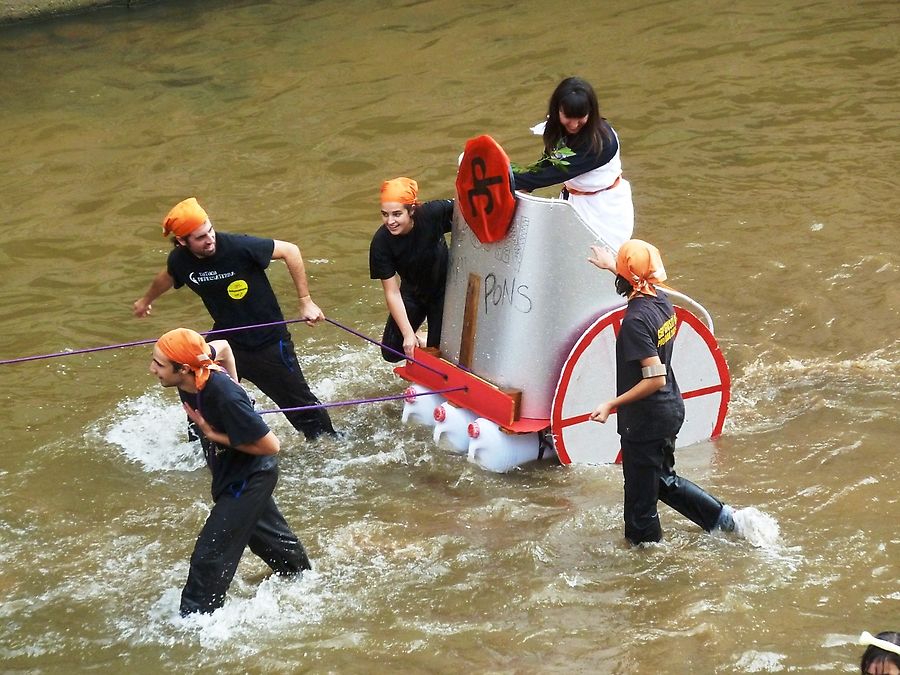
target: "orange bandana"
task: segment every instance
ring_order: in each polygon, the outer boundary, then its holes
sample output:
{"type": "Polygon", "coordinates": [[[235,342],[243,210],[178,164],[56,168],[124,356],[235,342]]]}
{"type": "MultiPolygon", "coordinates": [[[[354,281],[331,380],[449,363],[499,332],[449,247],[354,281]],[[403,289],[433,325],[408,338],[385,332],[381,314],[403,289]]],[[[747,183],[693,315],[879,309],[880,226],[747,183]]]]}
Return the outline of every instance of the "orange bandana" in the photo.
{"type": "Polygon", "coordinates": [[[175,363],[187,365],[194,372],[197,389],[202,391],[212,370],[224,371],[212,359],[210,347],[199,333],[185,328],[179,328],[168,332],[158,339],[156,344],[167,358],[175,363]]]}
{"type": "Polygon", "coordinates": [[[397,202],[403,204],[415,204],[417,200],[418,186],[416,181],[405,177],[399,177],[394,179],[383,182],[381,189],[381,202],[397,202]]]}
{"type": "Polygon", "coordinates": [[[619,250],[616,263],[616,272],[630,283],[635,291],[648,295],[656,296],[656,292],[653,287],[654,284],[661,284],[667,278],[660,254],[656,247],[644,241],[637,239],[632,239],[623,243],[619,250]]]}
{"type": "Polygon", "coordinates": [[[163,222],[163,236],[175,235],[179,237],[185,237],[209,220],[206,212],[199,204],[195,198],[191,197],[180,202],[170,210],[163,222]]]}

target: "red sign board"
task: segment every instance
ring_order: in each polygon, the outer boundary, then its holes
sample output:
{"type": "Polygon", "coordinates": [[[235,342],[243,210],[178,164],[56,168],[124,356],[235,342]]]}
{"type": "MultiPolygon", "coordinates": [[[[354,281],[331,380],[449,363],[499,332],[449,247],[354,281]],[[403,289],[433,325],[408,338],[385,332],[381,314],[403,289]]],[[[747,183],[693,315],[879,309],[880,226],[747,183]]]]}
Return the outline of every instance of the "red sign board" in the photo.
{"type": "Polygon", "coordinates": [[[466,222],[482,243],[496,242],[505,238],[515,212],[516,200],[514,192],[514,185],[509,158],[497,142],[489,136],[483,135],[467,141],[457,177],[456,184],[457,203],[466,222]]]}

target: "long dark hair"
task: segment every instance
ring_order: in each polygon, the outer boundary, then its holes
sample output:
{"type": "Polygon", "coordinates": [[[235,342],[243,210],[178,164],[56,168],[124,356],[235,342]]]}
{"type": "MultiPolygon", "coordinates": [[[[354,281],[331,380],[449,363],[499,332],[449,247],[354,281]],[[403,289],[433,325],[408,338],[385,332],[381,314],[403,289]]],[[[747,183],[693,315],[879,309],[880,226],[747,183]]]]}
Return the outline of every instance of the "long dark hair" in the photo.
{"type": "MultiPolygon", "coordinates": [[[[874,645],[870,645],[865,651],[862,656],[860,666],[860,672],[864,674],[868,672],[871,665],[876,665],[880,666],[879,672],[883,672],[886,665],[890,663],[900,668],[900,655],[888,651],[874,645]]],[[[878,633],[877,638],[895,644],[900,645],[900,633],[889,631],[878,633]]]]}
{"type": "Polygon", "coordinates": [[[548,156],[552,154],[559,144],[568,134],[559,119],[560,109],[568,117],[573,118],[588,117],[587,122],[569,144],[587,148],[591,152],[598,154],[602,151],[604,142],[609,136],[608,126],[603,123],[597,98],[593,88],[586,80],[578,77],[569,77],[560,82],[552,94],[548,105],[547,122],[543,133],[544,149],[548,156]]]}

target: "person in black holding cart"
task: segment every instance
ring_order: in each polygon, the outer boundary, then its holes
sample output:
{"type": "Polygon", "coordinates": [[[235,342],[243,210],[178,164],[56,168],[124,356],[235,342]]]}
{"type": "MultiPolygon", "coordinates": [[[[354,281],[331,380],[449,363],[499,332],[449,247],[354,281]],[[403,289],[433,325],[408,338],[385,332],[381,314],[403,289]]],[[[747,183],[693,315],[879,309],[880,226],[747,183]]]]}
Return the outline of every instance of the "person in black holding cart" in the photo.
{"type": "Polygon", "coordinates": [[[438,347],[440,343],[443,309],[449,254],[445,234],[451,231],[454,202],[448,199],[418,202],[418,184],[410,178],[400,177],[382,183],[381,208],[382,224],[372,238],[369,255],[370,277],[381,281],[389,314],[381,341],[391,349],[381,349],[385,361],[397,362],[405,356],[412,359],[415,347],[438,347]],[[424,338],[416,332],[427,319],[428,336],[424,338]]]}

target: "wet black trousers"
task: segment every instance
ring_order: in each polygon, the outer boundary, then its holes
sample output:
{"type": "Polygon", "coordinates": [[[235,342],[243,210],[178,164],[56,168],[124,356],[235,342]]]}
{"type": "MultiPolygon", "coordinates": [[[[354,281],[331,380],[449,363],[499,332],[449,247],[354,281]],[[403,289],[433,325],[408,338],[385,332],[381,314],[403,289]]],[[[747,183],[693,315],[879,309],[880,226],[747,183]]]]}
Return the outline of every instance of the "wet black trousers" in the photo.
{"type": "MultiPolygon", "coordinates": [[[[400,293],[411,325],[415,331],[427,320],[428,328],[427,347],[439,347],[442,327],[442,319],[444,299],[442,295],[428,302],[410,295],[400,293]]],[[[384,360],[390,362],[397,362],[405,358],[403,350],[403,336],[393,317],[389,315],[387,320],[381,342],[400,354],[382,348],[381,352],[384,360]]]]}
{"type": "Polygon", "coordinates": [[[723,506],[720,501],[690,481],[678,476],[675,471],[674,438],[640,442],[629,441],[621,438],[622,464],[625,486],[624,520],[625,524],[625,537],[634,544],[660,541],[662,537],[656,502],[661,501],[677,511],[707,531],[711,531],[716,525],[723,506]]]}
{"type": "Polygon", "coordinates": [[[271,496],[279,475],[276,470],[255,473],[246,480],[229,486],[216,501],[197,539],[190,563],[189,573],[181,598],[180,612],[182,616],[195,612],[210,613],[221,607],[244,550],[247,546],[279,575],[290,576],[312,568],[305,549],[290,529],[271,496]]]}
{"type": "MultiPolygon", "coordinates": [[[[239,378],[249,380],[268,396],[280,408],[289,408],[321,404],[311,391],[299,365],[292,340],[288,338],[255,350],[246,350],[233,348],[239,378]]],[[[324,408],[310,410],[289,412],[284,415],[293,426],[310,440],[326,433],[335,434],[329,414],[324,408]]]]}

